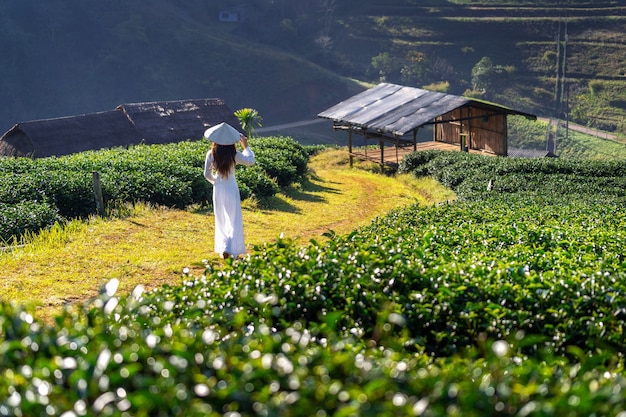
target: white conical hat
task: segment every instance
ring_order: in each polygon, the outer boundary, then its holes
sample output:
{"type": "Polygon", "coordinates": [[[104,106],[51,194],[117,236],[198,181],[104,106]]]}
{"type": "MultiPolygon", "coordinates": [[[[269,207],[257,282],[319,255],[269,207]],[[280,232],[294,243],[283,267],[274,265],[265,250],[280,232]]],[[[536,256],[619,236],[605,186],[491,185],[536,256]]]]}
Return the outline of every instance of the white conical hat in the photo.
{"type": "Polygon", "coordinates": [[[240,141],[241,133],[227,123],[223,122],[208,129],[204,133],[205,138],[220,145],[231,145],[236,143],[240,141]]]}

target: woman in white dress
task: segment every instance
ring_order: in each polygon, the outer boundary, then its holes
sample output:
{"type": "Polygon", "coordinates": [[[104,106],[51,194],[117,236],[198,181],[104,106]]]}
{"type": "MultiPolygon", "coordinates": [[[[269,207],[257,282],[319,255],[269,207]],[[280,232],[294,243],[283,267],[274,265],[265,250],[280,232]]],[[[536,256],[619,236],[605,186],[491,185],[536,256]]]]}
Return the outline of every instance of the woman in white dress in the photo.
{"type": "Polygon", "coordinates": [[[205,178],[213,184],[213,206],[215,221],[215,231],[214,250],[224,258],[232,257],[236,258],[246,252],[244,237],[240,192],[235,177],[235,167],[237,163],[251,165],[255,164],[254,154],[248,146],[247,138],[225,123],[226,127],[216,127],[211,133],[209,128],[204,136],[211,140],[214,138],[211,149],[207,153],[205,161],[204,174],[205,178]],[[242,152],[238,151],[234,143],[227,144],[233,140],[235,132],[243,148],[242,152]],[[227,135],[231,140],[223,140],[227,135]],[[222,134],[228,130],[228,135],[222,134]]]}

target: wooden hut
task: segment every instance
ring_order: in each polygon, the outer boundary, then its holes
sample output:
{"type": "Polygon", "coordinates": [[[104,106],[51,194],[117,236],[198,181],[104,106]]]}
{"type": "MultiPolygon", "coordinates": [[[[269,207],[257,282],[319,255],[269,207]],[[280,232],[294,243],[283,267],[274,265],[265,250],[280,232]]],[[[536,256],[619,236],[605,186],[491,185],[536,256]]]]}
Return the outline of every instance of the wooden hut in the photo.
{"type": "Polygon", "coordinates": [[[223,100],[218,98],[123,104],[111,111],[50,119],[22,122],[15,125],[0,138],[0,156],[25,156],[34,158],[66,155],[84,151],[140,144],[161,144],[200,139],[207,128],[222,122],[227,122],[235,127],[239,127],[239,122],[223,100]]]}
{"type": "Polygon", "coordinates": [[[418,129],[431,125],[433,126],[432,144],[419,144],[420,148],[453,149],[470,152],[479,152],[493,155],[508,156],[507,115],[521,115],[536,120],[536,116],[491,103],[469,98],[387,83],[382,83],[341,102],[317,115],[333,121],[333,129],[347,130],[351,162],[354,157],[379,160],[382,166],[386,163],[399,163],[401,155],[418,149],[417,135],[418,129]],[[364,139],[378,142],[380,149],[380,157],[374,157],[370,154],[355,151],[353,147],[353,135],[361,135],[364,139]]]}

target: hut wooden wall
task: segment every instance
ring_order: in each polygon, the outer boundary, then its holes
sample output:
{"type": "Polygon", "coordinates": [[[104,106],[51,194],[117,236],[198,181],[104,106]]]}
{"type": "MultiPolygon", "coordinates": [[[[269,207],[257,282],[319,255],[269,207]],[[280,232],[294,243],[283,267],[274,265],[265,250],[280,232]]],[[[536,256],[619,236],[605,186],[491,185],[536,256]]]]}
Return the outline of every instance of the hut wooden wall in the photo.
{"type": "Polygon", "coordinates": [[[463,133],[467,134],[467,141],[466,145],[470,149],[479,150],[503,156],[507,156],[508,150],[507,116],[504,114],[493,115],[493,110],[484,109],[472,107],[463,107],[455,110],[442,116],[436,118],[436,122],[448,121],[450,122],[436,123],[434,131],[434,140],[451,144],[460,145],[460,134],[463,133]]]}

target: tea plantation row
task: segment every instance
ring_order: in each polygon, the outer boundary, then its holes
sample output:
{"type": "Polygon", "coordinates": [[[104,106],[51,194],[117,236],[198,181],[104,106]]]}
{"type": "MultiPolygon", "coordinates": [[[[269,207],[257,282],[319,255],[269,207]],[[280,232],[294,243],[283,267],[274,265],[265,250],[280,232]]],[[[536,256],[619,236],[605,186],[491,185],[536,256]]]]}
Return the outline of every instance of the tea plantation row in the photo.
{"type": "Polygon", "coordinates": [[[457,191],[459,200],[431,207],[410,206],[393,212],[350,234],[300,247],[287,238],[258,247],[248,258],[218,267],[207,266],[204,276],[183,276],[181,286],[167,286],[146,294],[138,289],[130,296],[117,296],[115,281],[104,288],[100,297],[80,310],[63,312],[51,326],[41,324],[23,309],[4,304],[0,321],[0,415],[207,416],[626,416],[626,371],[624,365],[626,310],[626,195],[621,185],[623,164],[587,161],[519,160],[437,152],[411,155],[401,169],[419,175],[433,175],[457,191]],[[599,177],[616,186],[600,187],[599,177]]]}
{"type": "MultiPolygon", "coordinates": [[[[203,177],[204,158],[211,145],[207,140],[164,145],[140,146],[88,152],[56,158],[28,159],[0,158],[0,241],[8,241],[28,232],[35,232],[56,222],[68,219],[85,217],[96,213],[96,201],[94,195],[93,172],[100,172],[103,197],[106,202],[131,202],[140,201],[173,207],[184,208],[194,204],[211,204],[212,186],[203,177]]],[[[314,148],[305,148],[292,139],[284,137],[252,139],[250,145],[257,157],[258,164],[251,167],[239,166],[237,174],[242,198],[247,198],[253,195],[260,199],[273,195],[282,187],[301,180],[305,172],[309,154],[314,148]]]]}

